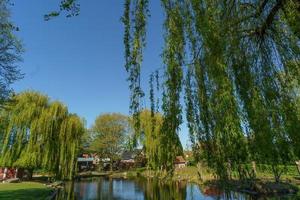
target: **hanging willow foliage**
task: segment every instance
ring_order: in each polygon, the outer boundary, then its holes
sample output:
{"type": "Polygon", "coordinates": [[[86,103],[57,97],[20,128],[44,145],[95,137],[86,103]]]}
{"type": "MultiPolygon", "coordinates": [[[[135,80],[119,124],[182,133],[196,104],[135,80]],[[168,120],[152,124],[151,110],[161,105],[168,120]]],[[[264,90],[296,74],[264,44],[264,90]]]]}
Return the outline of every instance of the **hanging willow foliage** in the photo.
{"type": "MultiPolygon", "coordinates": [[[[131,92],[130,101],[130,109],[133,116],[135,133],[139,135],[140,129],[140,122],[139,118],[140,110],[140,104],[141,98],[144,94],[141,88],[140,77],[142,61],[143,61],[143,50],[146,44],[145,40],[146,36],[146,25],[148,14],[148,0],[126,0],[124,6],[124,14],[122,18],[123,23],[125,28],[124,40],[125,50],[125,61],[126,59],[125,67],[128,74],[129,87],[131,92]]],[[[134,139],[134,143],[136,143],[136,139],[134,139]]]]}
{"type": "Polygon", "coordinates": [[[167,170],[172,170],[174,167],[173,161],[174,162],[176,156],[182,154],[182,147],[178,135],[179,127],[182,122],[180,96],[182,85],[183,70],[182,69],[183,64],[185,40],[184,39],[184,23],[182,14],[180,10],[181,3],[178,1],[169,1],[167,0],[162,2],[166,15],[166,18],[164,26],[165,28],[165,49],[163,53],[163,61],[165,65],[165,91],[163,95],[162,110],[163,110],[164,118],[163,124],[161,132],[162,136],[162,143],[164,144],[164,148],[162,152],[162,160],[164,160],[163,168],[167,170]]]}
{"type": "Polygon", "coordinates": [[[145,152],[147,160],[147,166],[152,169],[156,170],[160,169],[161,166],[164,161],[165,160],[162,160],[160,152],[164,149],[164,145],[162,142],[161,134],[160,133],[163,122],[163,117],[160,113],[149,111],[151,110],[143,110],[140,115],[141,123],[141,129],[143,133],[143,135],[141,143],[143,145],[145,152]],[[155,126],[153,126],[153,123],[155,123],[155,126]]]}
{"type": "Polygon", "coordinates": [[[71,179],[74,174],[75,166],[77,155],[77,150],[81,136],[84,131],[83,123],[78,116],[68,113],[67,107],[59,102],[50,102],[48,97],[35,92],[25,92],[19,94],[14,97],[14,103],[9,105],[8,110],[1,114],[1,119],[9,119],[4,131],[4,143],[1,152],[0,165],[7,167],[15,167],[33,169],[42,168],[54,173],[57,179],[71,179]]]}
{"type": "Polygon", "coordinates": [[[154,75],[152,72],[150,75],[149,84],[150,88],[150,92],[149,96],[150,100],[151,116],[151,131],[154,132],[156,124],[155,113],[155,103],[154,86],[154,75]]]}
{"type": "Polygon", "coordinates": [[[297,81],[299,66],[299,47],[296,36],[285,22],[286,15],[282,15],[281,10],[287,9],[284,1],[261,1],[249,3],[229,1],[225,4],[221,1],[195,1],[187,2],[186,10],[187,36],[190,42],[193,72],[195,77],[195,94],[193,95],[192,85],[188,82],[186,88],[188,118],[190,131],[193,136],[195,132],[198,136],[198,146],[210,156],[206,158],[211,167],[215,169],[220,178],[230,178],[230,173],[234,168],[241,169],[241,165],[245,163],[250,159],[271,164],[275,172],[279,164],[285,165],[292,160],[293,152],[297,153],[298,149],[297,144],[298,140],[295,136],[295,130],[299,125],[294,99],[292,98],[289,80],[297,81]],[[198,134],[193,127],[199,127],[198,134]],[[196,120],[199,114],[200,121],[196,120]],[[194,113],[197,108],[199,113],[194,113]],[[196,95],[196,101],[192,100],[196,95]],[[248,135],[248,141],[246,141],[246,135],[248,135]]]}
{"type": "MultiPolygon", "coordinates": [[[[171,170],[173,159],[176,154],[174,142],[176,143],[179,126],[182,121],[180,95],[185,73],[185,91],[186,113],[188,125],[195,155],[200,159],[204,159],[220,178],[225,179],[230,178],[233,170],[238,170],[241,179],[250,174],[246,164],[251,161],[263,162],[271,165],[276,179],[280,173],[278,165],[285,165],[292,160],[300,157],[299,138],[297,133],[299,129],[298,96],[294,91],[298,91],[300,74],[299,21],[299,1],[294,0],[280,1],[272,1],[268,0],[247,2],[230,0],[226,1],[216,0],[212,1],[206,0],[202,1],[196,0],[181,1],[161,0],[162,6],[166,15],[164,26],[165,32],[165,46],[163,54],[163,60],[165,67],[163,102],[162,108],[164,116],[161,134],[164,147],[161,151],[165,169],[171,170]]],[[[126,4],[125,14],[128,26],[125,30],[125,41],[131,41],[130,36],[130,5],[126,4]]],[[[150,93],[151,107],[153,111],[153,75],[150,77],[150,93]]],[[[125,42],[127,64],[130,60],[131,47],[125,42]]]]}
{"type": "Polygon", "coordinates": [[[151,111],[143,110],[141,113],[141,118],[142,130],[145,136],[143,145],[145,149],[147,159],[148,167],[155,170],[165,169],[170,170],[172,169],[172,165],[167,169],[167,162],[166,158],[168,153],[172,154],[173,156],[182,155],[183,151],[178,135],[172,136],[176,139],[168,138],[168,134],[163,134],[163,128],[165,117],[159,112],[160,106],[159,96],[161,96],[160,91],[160,82],[159,71],[157,70],[150,74],[149,84],[150,88],[150,95],[149,93],[150,101],[150,105],[151,111]],[[166,142],[171,142],[174,143],[167,147],[165,146],[166,142]],[[172,146],[174,152],[171,153],[167,150],[172,146]]]}

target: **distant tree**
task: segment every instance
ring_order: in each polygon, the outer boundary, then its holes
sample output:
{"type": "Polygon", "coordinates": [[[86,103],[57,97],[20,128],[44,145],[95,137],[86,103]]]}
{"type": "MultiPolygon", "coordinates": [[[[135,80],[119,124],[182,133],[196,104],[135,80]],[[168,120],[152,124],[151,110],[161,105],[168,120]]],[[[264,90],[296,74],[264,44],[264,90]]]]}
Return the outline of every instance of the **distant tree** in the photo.
{"type": "Polygon", "coordinates": [[[0,109],[4,102],[9,96],[12,90],[11,91],[10,85],[15,81],[23,77],[19,69],[18,62],[22,61],[21,60],[21,56],[23,49],[21,43],[13,33],[18,30],[10,20],[10,12],[8,8],[9,0],[0,0],[0,109]]]}
{"type": "Polygon", "coordinates": [[[154,116],[151,116],[151,112],[148,110],[143,110],[140,115],[141,125],[141,134],[142,132],[141,142],[145,150],[145,152],[147,160],[148,167],[152,168],[153,169],[159,169],[160,167],[161,160],[160,151],[163,147],[161,134],[161,129],[163,121],[162,115],[158,113],[155,113],[154,116]],[[155,122],[151,120],[154,118],[155,122]]]}
{"type": "Polygon", "coordinates": [[[83,134],[81,138],[80,146],[79,149],[80,147],[79,153],[90,152],[90,146],[93,140],[92,133],[91,135],[91,130],[86,129],[83,134]]]}
{"type": "Polygon", "coordinates": [[[116,113],[112,113],[106,114],[99,115],[96,119],[94,124],[91,129],[92,136],[94,140],[90,143],[90,151],[96,152],[100,154],[102,158],[109,158],[111,163],[110,167],[112,168],[113,162],[117,160],[120,157],[121,153],[125,146],[126,142],[126,137],[128,133],[128,129],[129,125],[128,117],[124,115],[116,113]]]}

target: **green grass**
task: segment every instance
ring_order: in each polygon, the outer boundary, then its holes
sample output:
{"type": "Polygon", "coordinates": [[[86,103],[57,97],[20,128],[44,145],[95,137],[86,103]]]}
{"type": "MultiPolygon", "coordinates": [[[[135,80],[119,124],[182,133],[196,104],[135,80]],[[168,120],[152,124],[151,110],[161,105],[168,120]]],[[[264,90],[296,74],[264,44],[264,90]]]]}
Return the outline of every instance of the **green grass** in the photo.
{"type": "Polygon", "coordinates": [[[48,188],[44,185],[40,183],[34,182],[23,182],[21,183],[0,183],[0,199],[11,200],[42,200],[47,199],[53,190],[54,189],[48,188]]]}

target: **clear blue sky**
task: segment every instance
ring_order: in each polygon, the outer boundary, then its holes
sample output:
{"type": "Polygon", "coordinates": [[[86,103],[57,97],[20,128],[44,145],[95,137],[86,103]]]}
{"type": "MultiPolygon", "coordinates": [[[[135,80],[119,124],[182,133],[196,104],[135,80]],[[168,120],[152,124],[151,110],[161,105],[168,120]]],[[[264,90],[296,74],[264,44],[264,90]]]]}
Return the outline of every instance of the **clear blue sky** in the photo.
{"type": "MultiPolygon", "coordinates": [[[[24,60],[21,64],[21,71],[26,74],[24,79],[14,84],[13,88],[18,92],[26,90],[36,90],[48,95],[53,100],[59,100],[68,106],[69,110],[86,119],[88,128],[91,126],[97,115],[107,112],[119,112],[125,114],[129,114],[129,95],[128,84],[126,80],[127,75],[124,67],[123,28],[120,18],[123,12],[123,0],[80,0],[81,8],[80,15],[72,18],[59,17],[47,22],[43,20],[43,15],[58,8],[60,0],[14,0],[14,5],[11,9],[13,22],[21,29],[17,34],[23,42],[25,49],[24,60]]],[[[162,66],[161,57],[163,42],[162,29],[163,17],[159,0],[154,0],[150,2],[151,17],[148,25],[147,46],[142,71],[143,89],[148,94],[148,77],[151,72],[162,66]]],[[[181,128],[180,137],[184,148],[188,139],[187,128],[184,124],[181,128]]]]}

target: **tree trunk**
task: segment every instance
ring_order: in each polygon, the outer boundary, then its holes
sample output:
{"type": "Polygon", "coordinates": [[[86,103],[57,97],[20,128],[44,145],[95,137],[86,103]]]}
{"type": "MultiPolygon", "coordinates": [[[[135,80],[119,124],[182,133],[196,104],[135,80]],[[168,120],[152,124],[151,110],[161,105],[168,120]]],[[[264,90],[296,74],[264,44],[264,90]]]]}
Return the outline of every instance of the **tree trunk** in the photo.
{"type": "Polygon", "coordinates": [[[237,169],[237,171],[239,176],[239,180],[244,180],[245,178],[242,171],[244,170],[242,168],[240,164],[237,169]]]}
{"type": "Polygon", "coordinates": [[[300,159],[299,161],[295,161],[299,175],[300,175],[300,159]]]}
{"type": "Polygon", "coordinates": [[[254,174],[256,175],[257,173],[256,166],[256,162],[254,161],[251,162],[252,165],[252,169],[254,174]]]}
{"type": "Polygon", "coordinates": [[[197,163],[197,171],[198,177],[201,182],[203,182],[202,173],[202,167],[200,163],[197,163]]]}
{"type": "Polygon", "coordinates": [[[33,177],[33,171],[35,170],[31,169],[29,171],[29,177],[31,181],[33,177]]]}
{"type": "Polygon", "coordinates": [[[113,169],[113,161],[111,157],[110,159],[110,170],[112,173],[113,169]]]}
{"type": "Polygon", "coordinates": [[[272,165],[272,169],[273,173],[276,183],[279,183],[280,182],[280,178],[282,173],[278,168],[275,167],[277,166],[272,165]]]}
{"type": "Polygon", "coordinates": [[[3,179],[5,180],[7,176],[7,172],[8,170],[9,169],[5,168],[4,169],[3,179]]]}
{"type": "Polygon", "coordinates": [[[16,168],[15,171],[15,177],[13,178],[18,178],[18,168],[16,168]]]}

